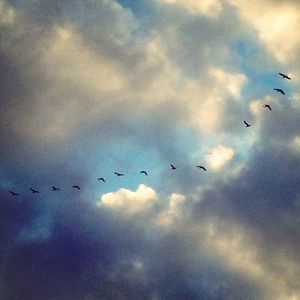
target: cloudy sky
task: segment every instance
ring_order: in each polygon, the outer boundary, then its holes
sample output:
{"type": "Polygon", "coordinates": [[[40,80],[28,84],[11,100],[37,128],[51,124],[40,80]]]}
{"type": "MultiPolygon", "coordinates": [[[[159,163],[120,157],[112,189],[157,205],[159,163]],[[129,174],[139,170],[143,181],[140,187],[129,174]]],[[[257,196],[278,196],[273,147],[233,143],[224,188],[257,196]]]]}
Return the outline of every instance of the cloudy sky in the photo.
{"type": "Polygon", "coordinates": [[[4,300],[50,300],[147,299],[152,300],[212,299],[300,300],[300,292],[300,2],[295,0],[46,0],[0,0],[0,241],[0,298],[4,300]],[[293,80],[281,79],[278,72],[288,74],[293,80]],[[285,95],[275,92],[274,88],[284,89],[285,95]],[[114,172],[125,173],[124,177],[115,177],[114,172]],[[30,187],[38,189],[39,193],[31,194],[30,187]],[[205,166],[207,171],[196,168],[197,164],[205,166]],[[263,104],[270,104],[272,111],[265,108],[263,104]],[[244,120],[253,125],[246,129],[244,120]],[[81,190],[72,189],[72,185],[79,185],[81,190]],[[53,184],[60,191],[50,191],[53,184]],[[9,191],[15,191],[20,196],[12,196],[9,191]],[[100,177],[105,178],[106,182],[96,181],[100,177]],[[140,174],[145,169],[149,175],[140,174]],[[172,171],[170,164],[178,168],[172,171]]]}

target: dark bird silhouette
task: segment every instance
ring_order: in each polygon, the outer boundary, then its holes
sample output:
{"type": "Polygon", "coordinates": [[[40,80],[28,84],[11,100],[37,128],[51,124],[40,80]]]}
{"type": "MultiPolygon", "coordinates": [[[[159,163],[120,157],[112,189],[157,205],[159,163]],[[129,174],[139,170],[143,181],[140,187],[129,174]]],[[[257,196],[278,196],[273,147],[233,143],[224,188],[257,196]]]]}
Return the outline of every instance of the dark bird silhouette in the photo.
{"type": "Polygon", "coordinates": [[[272,89],[276,91],[276,92],[280,92],[281,94],[285,95],[285,93],[282,89],[276,88],[272,89]]]}
{"type": "Polygon", "coordinates": [[[14,192],[10,190],[9,189],[9,193],[13,196],[19,196],[19,194],[14,192]]]}
{"type": "Polygon", "coordinates": [[[54,186],[52,186],[52,191],[59,191],[60,189],[54,186]]]}
{"type": "Polygon", "coordinates": [[[124,174],[116,172],[114,172],[115,175],[120,176],[124,176],[124,174]]]}
{"type": "Polygon", "coordinates": [[[202,169],[205,171],[207,171],[207,169],[203,166],[196,166],[197,168],[202,169]]]}
{"type": "Polygon", "coordinates": [[[263,107],[268,108],[271,112],[272,110],[270,106],[271,105],[265,104],[264,103],[263,107]]]}
{"type": "Polygon", "coordinates": [[[140,171],[140,174],[145,174],[147,176],[149,174],[145,171],[140,171]]]}
{"type": "Polygon", "coordinates": [[[252,125],[248,123],[244,120],[245,127],[250,127],[252,125]]]}
{"type": "Polygon", "coordinates": [[[170,165],[172,169],[172,170],[176,170],[176,167],[172,164],[170,164],[170,165]]]}
{"type": "Polygon", "coordinates": [[[288,76],[282,73],[277,73],[284,79],[286,79],[290,80],[292,79],[288,76]]]}
{"type": "Polygon", "coordinates": [[[97,179],[99,180],[98,181],[106,182],[104,181],[106,180],[102,177],[97,179]]]}
{"type": "Polygon", "coordinates": [[[31,188],[29,189],[33,192],[31,193],[39,193],[39,191],[33,188],[31,188]]]}
{"type": "Polygon", "coordinates": [[[80,187],[77,185],[73,185],[72,188],[80,190],[80,187]]]}

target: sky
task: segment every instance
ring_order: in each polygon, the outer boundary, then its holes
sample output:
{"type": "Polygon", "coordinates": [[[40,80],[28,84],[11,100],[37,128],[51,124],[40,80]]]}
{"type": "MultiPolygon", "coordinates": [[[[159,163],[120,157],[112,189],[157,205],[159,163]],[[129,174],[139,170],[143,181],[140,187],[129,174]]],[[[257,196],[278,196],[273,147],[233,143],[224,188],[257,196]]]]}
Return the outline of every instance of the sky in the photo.
{"type": "Polygon", "coordinates": [[[300,3],[296,0],[120,0],[26,0],[0,0],[0,298],[4,300],[35,299],[57,300],[140,299],[158,300],[195,299],[300,300],[300,34],[300,3]],[[279,72],[289,75],[291,80],[280,78],[279,72]],[[276,92],[273,88],[281,88],[286,95],[276,92]],[[125,176],[117,177],[113,172],[121,172],[125,176]],[[40,193],[32,193],[29,188],[36,188],[40,193]],[[60,191],[52,191],[51,186],[59,187],[60,191]],[[80,191],[71,187],[79,184],[80,191]],[[105,178],[105,182],[97,181],[99,177],[105,178]],[[247,129],[244,120],[252,125],[247,129]],[[19,194],[13,197],[9,190],[19,194]],[[207,171],[195,167],[202,165],[207,171]],[[144,169],[149,175],[140,174],[144,169]]]}

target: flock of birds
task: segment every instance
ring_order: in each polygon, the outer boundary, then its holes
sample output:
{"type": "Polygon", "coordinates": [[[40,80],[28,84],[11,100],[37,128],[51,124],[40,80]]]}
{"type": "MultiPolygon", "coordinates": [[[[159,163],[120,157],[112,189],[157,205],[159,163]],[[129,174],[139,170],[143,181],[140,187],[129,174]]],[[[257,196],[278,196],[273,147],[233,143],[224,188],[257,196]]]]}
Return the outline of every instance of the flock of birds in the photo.
{"type": "MultiPolygon", "coordinates": [[[[291,79],[289,76],[282,73],[277,73],[284,79],[291,80],[291,79]]],[[[285,92],[280,88],[274,88],[273,90],[284,95],[285,95],[285,92]]],[[[9,193],[13,196],[20,196],[20,194],[16,192],[9,190],[9,193]]],[[[197,165],[196,167],[206,172],[207,170],[204,166],[200,165],[197,165]]],[[[54,191],[60,191],[60,188],[53,186],[51,186],[51,190],[54,191]]],[[[272,111],[272,109],[270,105],[269,104],[265,104],[262,106],[272,111]]],[[[33,193],[39,193],[39,190],[36,189],[31,187],[30,190],[33,193]]],[[[115,175],[119,177],[124,176],[124,173],[114,172],[115,175]]],[[[105,178],[101,177],[97,179],[97,181],[101,181],[104,183],[106,182],[105,178]]],[[[79,185],[73,185],[72,188],[74,189],[81,190],[81,189],[79,185]]],[[[148,175],[148,173],[144,170],[143,170],[139,172],[147,177],[148,175]]],[[[253,124],[250,124],[246,121],[244,120],[245,127],[249,127],[253,124]]],[[[177,169],[173,164],[170,164],[171,170],[173,170],[173,171],[177,169]]]]}
{"type": "MultiPolygon", "coordinates": [[[[284,79],[291,80],[291,78],[287,75],[283,73],[277,73],[284,79]]],[[[280,88],[274,88],[273,90],[277,92],[283,94],[281,95],[285,95],[285,92],[280,88]]],[[[262,106],[270,110],[271,112],[272,110],[272,109],[270,105],[269,104],[265,104],[262,106]]],[[[246,121],[244,120],[245,127],[249,127],[253,124],[250,124],[246,121]]]]}

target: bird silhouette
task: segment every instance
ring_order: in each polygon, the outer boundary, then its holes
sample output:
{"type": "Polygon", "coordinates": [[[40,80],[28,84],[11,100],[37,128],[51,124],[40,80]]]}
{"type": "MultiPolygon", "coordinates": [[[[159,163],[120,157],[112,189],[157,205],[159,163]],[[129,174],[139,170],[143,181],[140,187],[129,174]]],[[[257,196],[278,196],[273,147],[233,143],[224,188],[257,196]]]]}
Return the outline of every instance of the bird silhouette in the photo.
{"type": "Polygon", "coordinates": [[[9,189],[9,193],[13,196],[19,196],[19,194],[14,192],[10,190],[9,189]]]}
{"type": "Polygon", "coordinates": [[[172,164],[170,164],[170,165],[172,169],[172,170],[176,170],[176,167],[172,164]]]}
{"type": "Polygon", "coordinates": [[[80,187],[77,185],[73,185],[72,188],[80,190],[80,187]]]}
{"type": "Polygon", "coordinates": [[[277,73],[284,79],[286,79],[290,80],[292,79],[288,76],[282,73],[277,73]]]}
{"type": "Polygon", "coordinates": [[[106,182],[104,181],[106,180],[102,177],[97,179],[99,180],[98,181],[106,182]]]}
{"type": "Polygon", "coordinates": [[[31,188],[29,189],[33,192],[31,193],[39,193],[39,191],[33,188],[31,188]]]}
{"type": "Polygon", "coordinates": [[[59,191],[60,189],[54,186],[52,186],[52,191],[59,191]]]}
{"type": "Polygon", "coordinates": [[[196,166],[197,168],[202,169],[205,171],[207,171],[207,169],[203,166],[196,166]]]}
{"type": "Polygon", "coordinates": [[[245,127],[250,127],[252,125],[248,123],[244,120],[245,127]]]}
{"type": "Polygon", "coordinates": [[[124,174],[116,172],[114,172],[115,175],[120,176],[124,176],[124,174]]]}
{"type": "Polygon", "coordinates": [[[284,95],[285,95],[285,93],[282,89],[276,88],[272,89],[275,90],[275,91],[280,93],[284,95]]]}
{"type": "Polygon", "coordinates": [[[272,110],[269,104],[264,104],[263,107],[268,108],[271,112],[272,110]]]}
{"type": "Polygon", "coordinates": [[[145,174],[147,176],[149,174],[145,171],[140,171],[140,174],[145,174]]]}

